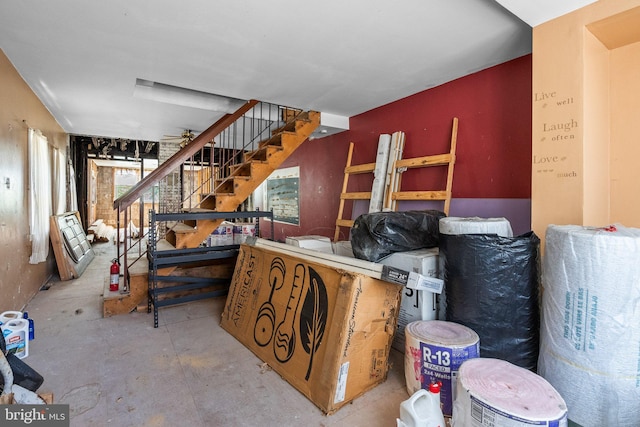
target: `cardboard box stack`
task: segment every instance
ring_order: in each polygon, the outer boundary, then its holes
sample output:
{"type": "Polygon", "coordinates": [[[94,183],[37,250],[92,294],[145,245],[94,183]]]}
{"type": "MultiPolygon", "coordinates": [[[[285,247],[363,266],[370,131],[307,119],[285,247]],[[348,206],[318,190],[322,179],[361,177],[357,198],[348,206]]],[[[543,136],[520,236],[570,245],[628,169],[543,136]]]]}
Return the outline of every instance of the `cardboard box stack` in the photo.
{"type": "Polygon", "coordinates": [[[236,223],[225,221],[218,227],[211,234],[207,239],[206,244],[208,246],[223,246],[227,245],[240,244],[244,243],[247,237],[256,235],[256,227],[255,223],[236,223]]]}

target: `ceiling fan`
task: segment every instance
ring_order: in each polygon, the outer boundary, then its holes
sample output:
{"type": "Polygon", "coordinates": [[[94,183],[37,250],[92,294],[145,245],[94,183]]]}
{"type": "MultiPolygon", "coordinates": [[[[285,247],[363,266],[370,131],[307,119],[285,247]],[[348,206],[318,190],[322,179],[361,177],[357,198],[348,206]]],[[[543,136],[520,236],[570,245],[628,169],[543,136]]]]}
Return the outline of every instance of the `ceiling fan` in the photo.
{"type": "Polygon", "coordinates": [[[182,135],[177,136],[165,135],[161,140],[161,142],[180,143],[181,148],[183,148],[192,141],[195,137],[194,133],[190,129],[186,129],[180,134],[182,135]]]}

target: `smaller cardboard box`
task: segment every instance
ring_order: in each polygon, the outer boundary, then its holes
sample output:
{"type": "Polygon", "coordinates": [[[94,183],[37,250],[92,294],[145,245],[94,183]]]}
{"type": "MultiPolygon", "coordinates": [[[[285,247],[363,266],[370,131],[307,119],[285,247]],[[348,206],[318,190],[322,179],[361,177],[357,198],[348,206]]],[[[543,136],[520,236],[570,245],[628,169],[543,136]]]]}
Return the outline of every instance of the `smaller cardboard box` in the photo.
{"type": "MultiPolygon", "coordinates": [[[[349,271],[349,265],[313,256],[296,254],[296,249],[282,243],[279,250],[274,242],[267,248],[245,244],[241,245],[232,281],[220,325],[326,413],[330,414],[385,380],[389,369],[388,358],[396,325],[396,320],[402,286],[370,277],[360,272],[349,271]]],[[[358,264],[359,260],[332,256],[358,264]]]]}
{"type": "Polygon", "coordinates": [[[328,237],[317,235],[308,235],[306,236],[293,236],[287,237],[285,243],[291,245],[298,247],[333,254],[333,249],[331,241],[328,237]]]}

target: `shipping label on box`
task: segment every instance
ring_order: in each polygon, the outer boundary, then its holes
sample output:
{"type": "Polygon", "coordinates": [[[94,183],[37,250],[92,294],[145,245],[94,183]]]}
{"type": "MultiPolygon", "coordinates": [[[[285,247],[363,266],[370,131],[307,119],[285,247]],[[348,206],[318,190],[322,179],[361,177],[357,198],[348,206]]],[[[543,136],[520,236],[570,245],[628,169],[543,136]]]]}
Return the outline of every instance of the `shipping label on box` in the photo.
{"type": "Polygon", "coordinates": [[[321,259],[311,262],[288,253],[244,244],[240,249],[232,281],[220,325],[241,342],[326,413],[331,413],[386,379],[388,371],[388,357],[395,328],[400,297],[401,286],[323,264],[321,259]]]}

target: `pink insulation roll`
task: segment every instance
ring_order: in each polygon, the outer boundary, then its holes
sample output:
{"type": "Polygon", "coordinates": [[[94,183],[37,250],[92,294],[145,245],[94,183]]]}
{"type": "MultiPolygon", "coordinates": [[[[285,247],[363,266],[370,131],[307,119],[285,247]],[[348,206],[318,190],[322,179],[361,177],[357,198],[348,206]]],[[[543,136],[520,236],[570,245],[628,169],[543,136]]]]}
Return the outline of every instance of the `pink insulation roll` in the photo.
{"type": "Polygon", "coordinates": [[[435,320],[415,321],[408,324],[405,329],[405,375],[407,391],[411,395],[421,389],[429,389],[429,384],[441,382],[440,398],[443,415],[450,417],[452,413],[453,398],[455,393],[456,379],[460,365],[469,358],[479,357],[479,336],[471,329],[457,323],[435,320]]]}
{"type": "Polygon", "coordinates": [[[567,408],[563,399],[550,383],[535,373],[503,360],[490,358],[474,358],[464,362],[459,369],[452,417],[453,427],[524,427],[537,426],[558,427],[567,425],[567,408]]]}

